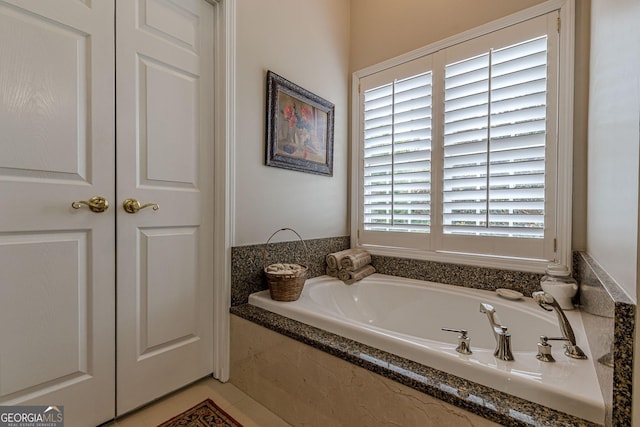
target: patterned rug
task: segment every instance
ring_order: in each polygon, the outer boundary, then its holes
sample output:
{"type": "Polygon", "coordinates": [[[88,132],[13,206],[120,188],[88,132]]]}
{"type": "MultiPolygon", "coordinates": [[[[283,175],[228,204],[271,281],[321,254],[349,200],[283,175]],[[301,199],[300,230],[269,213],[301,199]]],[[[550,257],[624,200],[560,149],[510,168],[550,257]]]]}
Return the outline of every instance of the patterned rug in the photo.
{"type": "Polygon", "coordinates": [[[209,427],[213,426],[230,427],[242,427],[242,425],[235,420],[215,404],[211,399],[207,399],[190,409],[159,425],[158,427],[209,427]]]}

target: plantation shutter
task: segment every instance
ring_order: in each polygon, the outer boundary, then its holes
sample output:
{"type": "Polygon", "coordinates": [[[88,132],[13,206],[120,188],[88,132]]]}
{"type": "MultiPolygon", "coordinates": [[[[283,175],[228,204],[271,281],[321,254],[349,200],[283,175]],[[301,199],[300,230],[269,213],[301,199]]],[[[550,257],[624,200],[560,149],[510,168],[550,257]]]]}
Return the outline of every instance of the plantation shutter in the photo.
{"type": "Polygon", "coordinates": [[[558,12],[554,11],[510,25],[427,51],[422,55],[412,53],[398,63],[384,62],[375,71],[365,70],[355,86],[359,97],[356,125],[358,182],[354,189],[358,203],[352,221],[357,224],[357,243],[384,252],[423,256],[429,259],[460,259],[501,264],[508,259],[531,264],[555,259],[558,217],[559,126],[567,126],[558,122],[559,88],[559,53],[558,12]]]}
{"type": "Polygon", "coordinates": [[[545,169],[547,101],[547,36],[542,36],[446,65],[445,70],[444,162],[443,171],[443,234],[453,234],[532,238],[543,238],[545,226],[545,169]]]}
{"type": "Polygon", "coordinates": [[[430,224],[431,158],[432,73],[428,71],[400,80],[394,80],[364,91],[364,114],[363,159],[364,163],[363,196],[363,230],[428,233],[430,224]]]}

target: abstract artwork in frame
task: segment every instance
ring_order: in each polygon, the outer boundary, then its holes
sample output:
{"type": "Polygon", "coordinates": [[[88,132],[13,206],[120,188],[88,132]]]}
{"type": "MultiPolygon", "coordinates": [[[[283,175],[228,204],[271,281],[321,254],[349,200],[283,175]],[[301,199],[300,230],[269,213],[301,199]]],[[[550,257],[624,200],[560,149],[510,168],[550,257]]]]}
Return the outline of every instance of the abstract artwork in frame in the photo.
{"type": "Polygon", "coordinates": [[[266,158],[266,165],[316,174],[333,176],[333,148],[334,104],[308,91],[271,71],[267,71],[266,158]]]}

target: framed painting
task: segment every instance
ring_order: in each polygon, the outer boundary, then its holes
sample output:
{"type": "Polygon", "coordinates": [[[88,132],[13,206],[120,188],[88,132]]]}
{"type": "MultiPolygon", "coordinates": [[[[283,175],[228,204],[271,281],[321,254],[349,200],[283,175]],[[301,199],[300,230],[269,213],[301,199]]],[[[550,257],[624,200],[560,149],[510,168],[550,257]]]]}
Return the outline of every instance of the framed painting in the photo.
{"type": "Polygon", "coordinates": [[[269,70],[267,76],[266,159],[266,165],[276,167],[329,176],[333,176],[333,148],[334,104],[306,90],[269,70]]]}

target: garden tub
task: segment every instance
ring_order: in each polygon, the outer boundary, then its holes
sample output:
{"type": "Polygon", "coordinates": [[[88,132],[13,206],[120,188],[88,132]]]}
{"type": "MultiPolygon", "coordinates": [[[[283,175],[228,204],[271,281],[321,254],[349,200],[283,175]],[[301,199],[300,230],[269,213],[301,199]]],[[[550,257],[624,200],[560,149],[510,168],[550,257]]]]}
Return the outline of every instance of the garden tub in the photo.
{"type": "Polygon", "coordinates": [[[298,321],[342,336],[511,395],[600,424],[604,424],[605,408],[579,310],[565,312],[573,328],[577,343],[589,357],[584,360],[572,359],[564,355],[562,341],[551,341],[555,363],[539,361],[536,357],[540,336],[559,337],[561,333],[555,313],[544,311],[530,298],[508,300],[493,292],[379,274],[375,274],[348,286],[334,277],[322,276],[307,280],[300,298],[293,302],[272,301],[267,290],[249,296],[250,304],[298,321]],[[515,361],[503,361],[494,357],[495,338],[486,314],[479,312],[481,302],[492,305],[501,324],[507,327],[511,337],[511,346],[515,361]],[[457,333],[444,332],[442,328],[467,329],[472,353],[468,355],[457,352],[457,333]]]}

